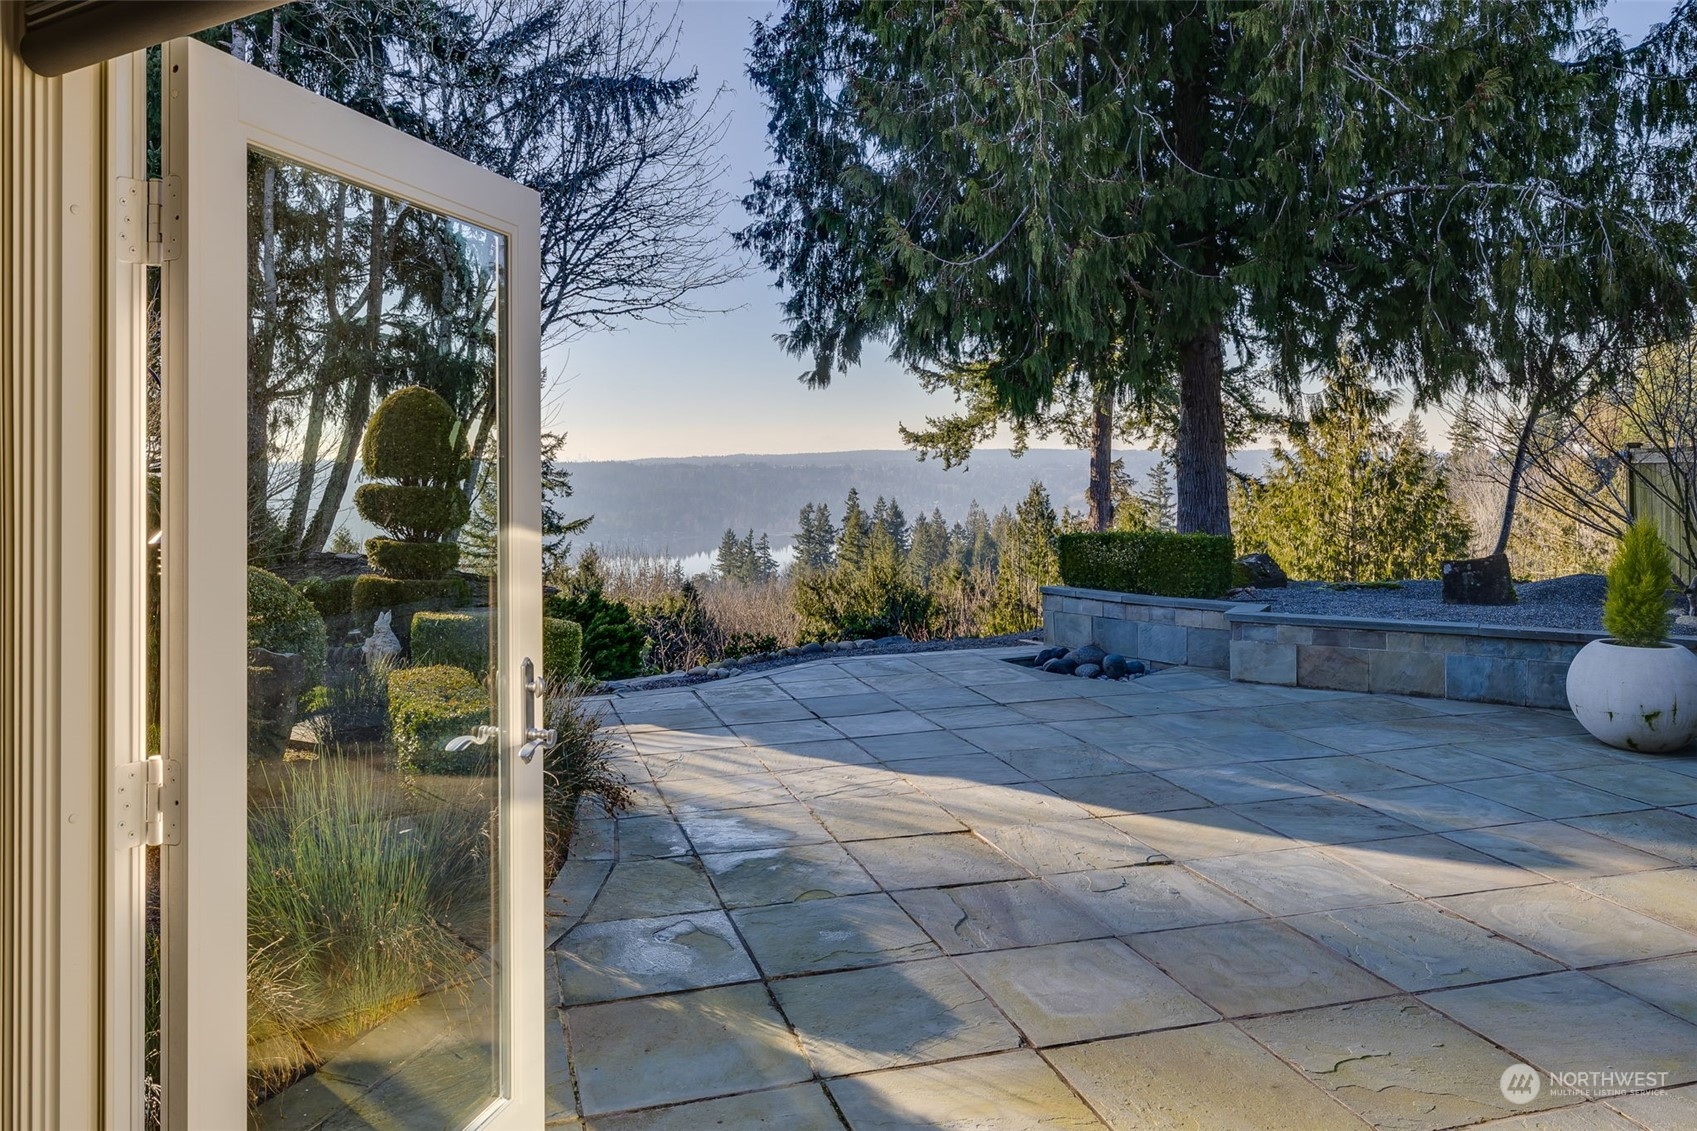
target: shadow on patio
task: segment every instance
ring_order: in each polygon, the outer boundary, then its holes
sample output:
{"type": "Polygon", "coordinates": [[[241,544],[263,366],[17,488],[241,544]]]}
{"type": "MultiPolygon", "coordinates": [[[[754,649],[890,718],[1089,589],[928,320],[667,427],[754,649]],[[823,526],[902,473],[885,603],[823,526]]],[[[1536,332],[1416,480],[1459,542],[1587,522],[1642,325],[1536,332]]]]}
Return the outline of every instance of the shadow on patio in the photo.
{"type": "Polygon", "coordinates": [[[610,700],[639,807],[618,819],[587,818],[550,896],[552,1117],[603,1131],[682,1127],[880,1128],[1452,1127],[1562,1106],[1537,1127],[1697,1127],[1697,1016],[1697,759],[1628,756],[1598,745],[1557,712],[1226,683],[1219,673],[1173,670],[1126,684],[1071,680],[1002,663],[1006,650],[818,661],[758,676],[610,700]],[[1546,1088],[1530,1103],[1510,1103],[1498,1083],[1517,1060],[1551,1072],[1622,1070],[1664,1075],[1608,1101],[1546,1088]]]}

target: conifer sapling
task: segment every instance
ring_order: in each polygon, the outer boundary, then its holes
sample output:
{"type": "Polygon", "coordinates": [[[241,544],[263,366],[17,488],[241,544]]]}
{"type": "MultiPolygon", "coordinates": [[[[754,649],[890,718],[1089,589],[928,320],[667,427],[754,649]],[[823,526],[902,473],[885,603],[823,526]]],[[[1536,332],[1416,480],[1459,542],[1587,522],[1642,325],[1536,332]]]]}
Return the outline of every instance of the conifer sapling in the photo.
{"type": "Polygon", "coordinates": [[[1617,644],[1632,647],[1658,647],[1666,641],[1669,605],[1665,596],[1672,581],[1669,553],[1654,524],[1647,519],[1639,519],[1625,534],[1607,572],[1607,590],[1602,618],[1604,627],[1617,644]]]}

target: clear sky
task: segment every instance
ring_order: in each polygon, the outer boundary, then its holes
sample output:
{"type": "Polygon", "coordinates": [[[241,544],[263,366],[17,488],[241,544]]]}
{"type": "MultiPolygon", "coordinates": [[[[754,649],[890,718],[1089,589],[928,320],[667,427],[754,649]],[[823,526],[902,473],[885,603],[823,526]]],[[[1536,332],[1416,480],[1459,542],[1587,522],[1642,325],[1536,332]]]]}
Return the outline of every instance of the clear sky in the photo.
{"type": "MultiPolygon", "coordinates": [[[[696,305],[718,309],[676,326],[634,323],[622,330],[590,334],[544,353],[551,384],[544,403],[545,424],[569,432],[566,458],[573,461],[678,456],[900,448],[896,425],[950,410],[952,398],[926,396],[911,377],[875,349],[827,390],[810,390],[795,379],[804,363],[786,354],[772,339],[783,329],[778,292],[758,265],[744,278],[697,297],[696,305]]],[[[743,72],[750,24],[777,6],[767,0],[685,0],[678,8],[678,69],[697,68],[704,95],[718,90],[729,119],[723,142],[724,190],[739,200],[753,176],[767,167],[764,107],[743,72]]],[[[1614,0],[1605,16],[1632,41],[1671,11],[1671,0],[1614,0]]],[[[747,222],[739,203],[731,203],[720,218],[727,232],[747,222]]],[[[1441,428],[1428,425],[1429,436],[1441,441],[1441,428]]],[[[725,255],[738,254],[726,237],[725,255]]]]}

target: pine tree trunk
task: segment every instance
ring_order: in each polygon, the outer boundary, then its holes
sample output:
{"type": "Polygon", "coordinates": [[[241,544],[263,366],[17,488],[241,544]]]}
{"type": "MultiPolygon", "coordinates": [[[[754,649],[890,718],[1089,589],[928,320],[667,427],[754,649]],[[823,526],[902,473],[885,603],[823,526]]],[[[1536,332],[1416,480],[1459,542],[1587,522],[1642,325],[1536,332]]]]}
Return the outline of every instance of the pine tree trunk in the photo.
{"type": "Polygon", "coordinates": [[[330,538],[351,478],[352,470],[372,408],[371,401],[382,338],[382,321],[387,239],[386,200],[373,196],[369,264],[367,283],[365,360],[348,395],[341,439],[336,456],[326,477],[325,489],[302,546],[303,553],[321,552],[330,538]]]}
{"type": "Polygon", "coordinates": [[[1092,453],[1088,494],[1089,522],[1093,530],[1104,531],[1112,529],[1114,518],[1112,490],[1113,440],[1114,421],[1112,389],[1105,385],[1097,385],[1094,397],[1092,428],[1092,453]]]}
{"type": "Polygon", "coordinates": [[[1537,420],[1541,414],[1541,400],[1535,396],[1528,406],[1527,412],[1518,436],[1506,490],[1498,536],[1491,555],[1506,553],[1511,536],[1513,522],[1523,481],[1529,450],[1537,420]]]}
{"type": "Polygon", "coordinates": [[[1221,535],[1231,534],[1227,484],[1227,459],[1223,406],[1223,354],[1219,326],[1213,325],[1181,345],[1179,353],[1179,419],[1174,450],[1176,478],[1176,529],[1182,533],[1199,532],[1221,535]]]}

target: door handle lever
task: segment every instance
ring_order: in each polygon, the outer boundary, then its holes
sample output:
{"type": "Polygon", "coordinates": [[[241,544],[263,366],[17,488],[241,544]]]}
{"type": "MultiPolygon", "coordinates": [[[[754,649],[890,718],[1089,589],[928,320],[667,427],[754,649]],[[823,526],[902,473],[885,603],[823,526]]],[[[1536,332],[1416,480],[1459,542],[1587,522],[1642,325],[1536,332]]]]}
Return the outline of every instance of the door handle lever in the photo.
{"type": "Polygon", "coordinates": [[[527,656],[522,663],[522,683],[525,692],[524,703],[525,742],[518,753],[522,762],[529,763],[539,751],[553,745],[557,740],[556,729],[537,727],[536,722],[536,701],[545,694],[545,690],[537,675],[533,661],[527,656]]]}

